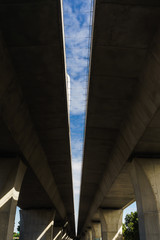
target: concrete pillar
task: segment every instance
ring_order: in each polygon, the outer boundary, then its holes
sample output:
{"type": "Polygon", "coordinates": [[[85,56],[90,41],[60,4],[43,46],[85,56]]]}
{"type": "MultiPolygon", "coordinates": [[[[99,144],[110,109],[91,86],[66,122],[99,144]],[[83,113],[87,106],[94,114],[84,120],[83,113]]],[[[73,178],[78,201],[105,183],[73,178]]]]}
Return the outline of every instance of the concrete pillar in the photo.
{"type": "Polygon", "coordinates": [[[53,230],[53,240],[61,240],[63,235],[63,228],[61,227],[54,227],[53,230]]]}
{"type": "Polygon", "coordinates": [[[86,231],[85,236],[85,240],[90,240],[89,237],[89,233],[90,232],[86,231]]]}
{"type": "Polygon", "coordinates": [[[92,240],[92,229],[90,228],[88,228],[86,234],[85,235],[85,239],[88,240],[92,240]]]}
{"type": "Polygon", "coordinates": [[[36,209],[32,210],[20,210],[20,239],[23,240],[53,240],[53,227],[54,223],[55,211],[54,210],[40,209],[36,209]]]}
{"type": "Polygon", "coordinates": [[[87,233],[88,232],[86,232],[82,234],[80,238],[82,240],[88,240],[87,233]]]}
{"type": "Polygon", "coordinates": [[[102,236],[101,233],[101,223],[99,222],[92,222],[92,240],[100,240],[102,236]]]}
{"type": "Polygon", "coordinates": [[[88,229],[88,239],[91,240],[92,240],[92,229],[90,229],[92,228],[88,229]]]}
{"type": "Polygon", "coordinates": [[[16,210],[17,203],[21,186],[22,182],[25,172],[26,168],[19,158],[3,159],[1,157],[0,162],[0,239],[7,240],[12,240],[13,238],[14,223],[16,210]]]}
{"type": "Polygon", "coordinates": [[[99,210],[101,223],[102,233],[102,240],[121,240],[122,238],[122,224],[123,210],[102,210],[101,208],[100,212],[99,210]]]}
{"type": "Polygon", "coordinates": [[[143,240],[159,240],[160,238],[160,159],[134,159],[131,164],[130,171],[135,193],[137,205],[139,224],[140,239],[143,240]]]}

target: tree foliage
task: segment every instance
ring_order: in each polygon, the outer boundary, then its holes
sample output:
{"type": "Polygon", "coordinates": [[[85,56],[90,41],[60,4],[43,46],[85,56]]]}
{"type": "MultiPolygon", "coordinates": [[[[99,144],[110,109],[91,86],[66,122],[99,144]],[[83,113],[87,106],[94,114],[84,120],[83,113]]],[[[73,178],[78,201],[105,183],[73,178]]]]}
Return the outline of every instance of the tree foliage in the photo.
{"type": "Polygon", "coordinates": [[[19,237],[21,235],[18,233],[13,233],[13,237],[19,237]]]}
{"type": "Polygon", "coordinates": [[[20,232],[20,221],[18,222],[17,231],[20,232]]]}
{"type": "Polygon", "coordinates": [[[140,240],[139,235],[138,219],[138,217],[137,212],[131,212],[131,214],[127,214],[125,218],[125,223],[123,225],[123,239],[126,240],[140,240]]]}

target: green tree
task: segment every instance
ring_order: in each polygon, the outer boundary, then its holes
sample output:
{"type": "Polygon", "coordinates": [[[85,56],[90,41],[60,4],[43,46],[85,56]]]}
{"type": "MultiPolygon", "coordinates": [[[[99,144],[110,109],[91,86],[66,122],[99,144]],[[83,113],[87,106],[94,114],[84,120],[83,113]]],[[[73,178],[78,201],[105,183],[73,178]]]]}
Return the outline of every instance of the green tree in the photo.
{"type": "Polygon", "coordinates": [[[21,235],[18,233],[13,233],[13,237],[19,237],[21,235]]]}
{"type": "Polygon", "coordinates": [[[18,222],[17,231],[20,232],[20,221],[18,222]]]}
{"type": "Polygon", "coordinates": [[[127,214],[125,218],[125,223],[123,225],[123,239],[126,240],[140,240],[139,235],[138,219],[138,217],[137,212],[131,212],[131,214],[127,214]]]}

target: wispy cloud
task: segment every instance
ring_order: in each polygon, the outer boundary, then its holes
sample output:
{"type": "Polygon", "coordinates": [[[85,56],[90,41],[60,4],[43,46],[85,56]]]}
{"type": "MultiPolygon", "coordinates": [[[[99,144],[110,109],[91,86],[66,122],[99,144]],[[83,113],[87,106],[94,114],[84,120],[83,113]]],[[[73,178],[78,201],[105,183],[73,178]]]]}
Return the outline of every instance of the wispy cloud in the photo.
{"type": "Polygon", "coordinates": [[[73,180],[74,197],[75,209],[75,216],[76,226],[77,224],[78,217],[79,201],[80,191],[81,177],[82,161],[81,157],[76,157],[78,158],[73,158],[72,163],[73,180]]]}
{"type": "Polygon", "coordinates": [[[70,76],[71,80],[71,104],[70,108],[71,114],[80,114],[84,113],[86,104],[86,85],[88,73],[89,58],[88,60],[90,41],[90,17],[91,3],[90,1],[78,0],[73,1],[69,0],[64,0],[64,14],[65,36],[66,47],[67,65],[67,71],[70,76]]]}
{"type": "Polygon", "coordinates": [[[77,159],[77,155],[81,153],[79,152],[82,152],[82,147],[83,143],[82,140],[84,139],[79,139],[75,137],[74,138],[72,142],[72,149],[73,157],[76,157],[77,159]]]}
{"type": "Polygon", "coordinates": [[[77,114],[84,113],[84,112],[86,108],[86,97],[85,84],[86,86],[85,82],[78,81],[74,81],[72,82],[71,93],[71,105],[70,103],[71,113],[73,114],[77,114]]]}
{"type": "Polygon", "coordinates": [[[81,173],[82,163],[83,144],[84,140],[83,138],[84,128],[84,122],[86,106],[86,93],[88,77],[89,56],[90,40],[90,32],[91,28],[90,23],[90,18],[91,4],[92,0],[63,0],[64,17],[65,33],[66,56],[67,64],[67,72],[70,77],[70,86],[71,90],[70,95],[71,102],[70,103],[70,115],[71,137],[72,159],[73,182],[76,222],[77,223],[78,211],[80,188],[81,173]]]}
{"type": "Polygon", "coordinates": [[[78,194],[79,196],[80,190],[80,185],[81,171],[82,163],[80,159],[75,160],[77,161],[73,161],[72,168],[73,166],[73,175],[74,179],[73,183],[74,187],[74,194],[78,194]]]}

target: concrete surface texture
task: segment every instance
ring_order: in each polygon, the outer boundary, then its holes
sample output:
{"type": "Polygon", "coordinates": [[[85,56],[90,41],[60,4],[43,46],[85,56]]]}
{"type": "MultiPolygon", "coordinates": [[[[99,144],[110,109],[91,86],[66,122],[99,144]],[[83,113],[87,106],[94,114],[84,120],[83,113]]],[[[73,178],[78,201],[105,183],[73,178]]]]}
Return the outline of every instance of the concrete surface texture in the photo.
{"type": "Polygon", "coordinates": [[[40,240],[49,240],[53,239],[53,228],[55,215],[55,211],[53,210],[39,209],[36,209],[32,210],[21,210],[20,213],[21,229],[20,234],[20,238],[23,240],[33,239],[40,240]]]}
{"type": "MultiPolygon", "coordinates": [[[[141,240],[160,240],[159,197],[160,119],[160,2],[156,0],[96,0],[94,10],[88,101],[82,178],[78,228],[78,238],[90,240],[99,238],[112,240],[121,239],[122,211],[129,204],[135,200],[137,201],[141,240]]],[[[17,0],[0,0],[0,7],[0,151],[0,235],[7,240],[11,240],[16,204],[21,208],[21,239],[43,239],[47,240],[51,238],[69,240],[75,236],[75,232],[71,162],[68,106],[67,107],[66,74],[62,8],[62,1],[50,0],[43,1],[17,0]],[[57,236],[59,228],[64,230],[62,234],[57,236]]]]}
{"type": "Polygon", "coordinates": [[[92,229],[90,228],[87,230],[88,240],[92,240],[93,239],[92,236],[92,229]]]}
{"type": "Polygon", "coordinates": [[[41,1],[32,1],[28,0],[22,1],[16,0],[8,1],[0,1],[0,100],[0,129],[1,133],[0,140],[0,156],[19,156],[28,168],[24,177],[19,198],[18,205],[22,209],[47,208],[53,208],[57,210],[55,221],[63,225],[68,221],[68,231],[71,235],[75,236],[73,197],[71,165],[70,142],[67,103],[66,78],[64,51],[64,43],[62,9],[62,2],[53,0],[41,1]]]}
{"type": "Polygon", "coordinates": [[[121,210],[105,210],[101,209],[99,212],[100,216],[102,231],[102,239],[106,240],[110,240],[115,239],[113,240],[118,240],[122,239],[122,223],[123,211],[121,210]]]}
{"type": "Polygon", "coordinates": [[[0,233],[1,239],[8,240],[12,239],[13,237],[14,224],[16,209],[18,199],[21,186],[26,169],[26,166],[22,163],[20,159],[16,158],[15,159],[11,158],[12,159],[6,158],[1,158],[0,161],[0,233]]]}
{"type": "Polygon", "coordinates": [[[55,227],[54,225],[53,230],[53,240],[61,240],[63,235],[63,228],[61,227],[55,227]]]}
{"type": "Polygon", "coordinates": [[[133,182],[137,203],[137,205],[139,221],[140,239],[145,239],[146,240],[153,239],[157,240],[160,239],[160,183],[160,160],[158,159],[140,159],[136,158],[138,159],[134,159],[130,168],[131,177],[133,182]]]}
{"type": "Polygon", "coordinates": [[[101,223],[99,222],[92,222],[92,240],[96,240],[97,238],[97,240],[102,238],[101,231],[101,223]]]}
{"type": "MultiPolygon", "coordinates": [[[[160,155],[159,143],[160,115],[159,109],[160,105],[160,48],[159,44],[160,40],[160,31],[159,27],[160,17],[160,3],[157,1],[144,1],[128,0],[120,1],[98,0],[95,3],[93,23],[92,43],[90,69],[88,102],[84,151],[79,215],[78,232],[80,236],[90,226],[93,220],[100,220],[99,217],[95,219],[95,215],[98,209],[108,209],[122,210],[134,200],[140,201],[136,194],[136,189],[132,181],[128,168],[131,164],[134,157],[138,157],[142,158],[149,157],[154,158],[160,155]]],[[[150,227],[152,232],[149,239],[156,239],[157,231],[151,223],[150,227]]],[[[145,194],[142,190],[141,195],[145,194]]]]}

